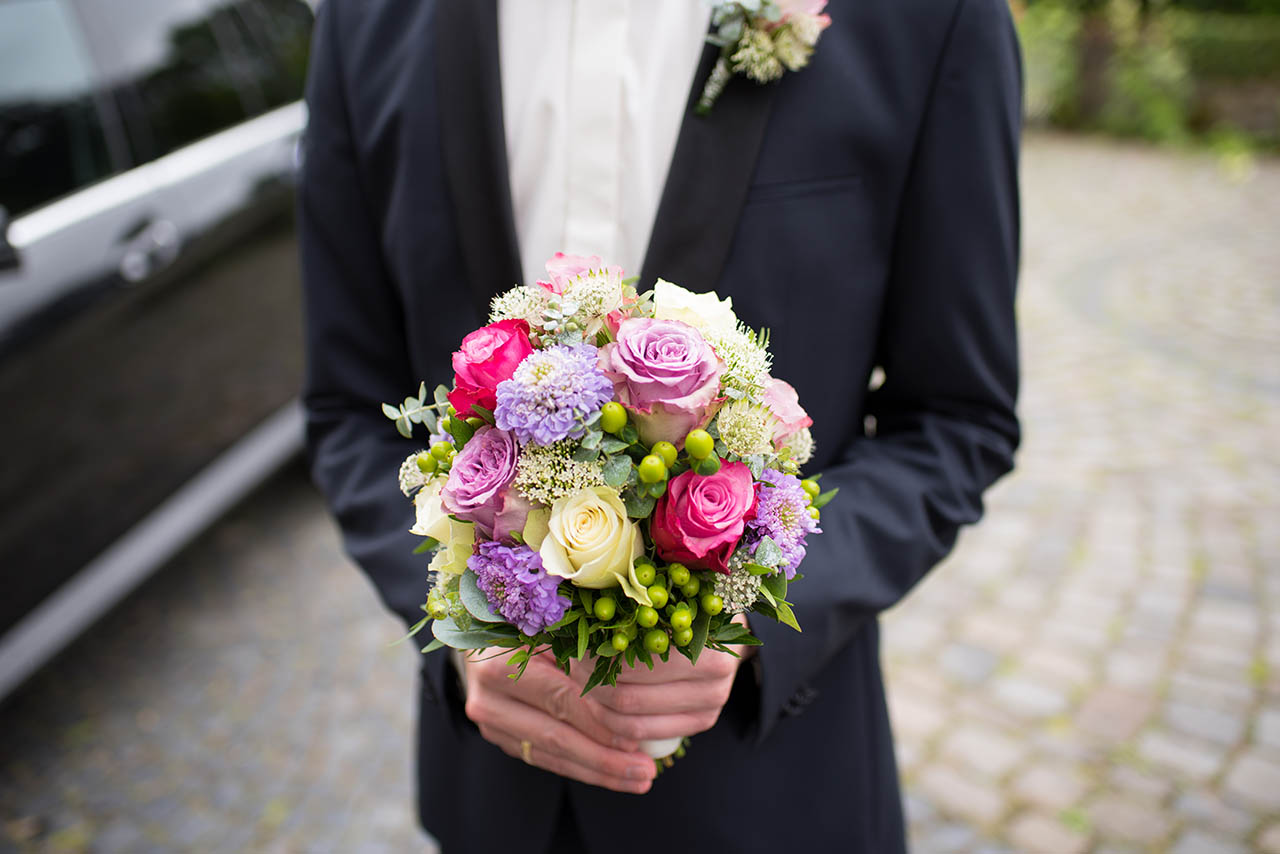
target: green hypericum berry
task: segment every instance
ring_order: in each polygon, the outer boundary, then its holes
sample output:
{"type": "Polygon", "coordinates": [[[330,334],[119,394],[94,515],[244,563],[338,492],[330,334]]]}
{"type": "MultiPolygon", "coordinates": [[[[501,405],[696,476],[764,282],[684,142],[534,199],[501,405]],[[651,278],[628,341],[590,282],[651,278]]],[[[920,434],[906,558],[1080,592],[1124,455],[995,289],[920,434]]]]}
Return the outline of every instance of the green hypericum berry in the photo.
{"type": "Polygon", "coordinates": [[[692,613],[686,608],[677,608],[670,618],[670,623],[673,629],[677,631],[689,628],[692,623],[692,613]]]}
{"type": "Polygon", "coordinates": [[[815,520],[820,520],[820,512],[819,508],[810,505],[807,509],[809,516],[815,520]]]}
{"type": "Polygon", "coordinates": [[[662,458],[651,453],[642,459],[637,468],[640,481],[647,484],[659,483],[667,478],[667,468],[662,458]]]}
{"type": "Polygon", "coordinates": [[[706,593],[701,597],[700,601],[702,609],[712,616],[716,616],[722,612],[724,607],[724,603],[720,596],[710,593],[706,593]]]}
{"type": "Polygon", "coordinates": [[[667,468],[675,465],[678,457],[678,453],[676,448],[671,442],[665,441],[660,441],[655,443],[652,449],[652,453],[662,458],[667,468]]]}
{"type": "Polygon", "coordinates": [[[612,637],[611,642],[612,646],[616,651],[621,652],[626,650],[630,643],[630,639],[624,632],[616,632],[612,637]]]}
{"type": "Polygon", "coordinates": [[[695,429],[686,436],[685,443],[685,449],[694,460],[703,460],[711,456],[714,451],[714,440],[706,430],[695,429]]]}
{"type": "Polygon", "coordinates": [[[693,469],[695,473],[701,476],[708,476],[716,474],[721,469],[721,460],[716,455],[711,455],[704,459],[695,460],[693,464],[693,469]]]}
{"type": "Polygon", "coordinates": [[[477,416],[472,416],[465,419],[465,422],[474,429],[477,429],[486,423],[483,419],[477,416]]]}
{"type": "Polygon", "coordinates": [[[687,598],[692,598],[698,595],[701,587],[701,583],[697,577],[690,577],[689,580],[680,586],[681,593],[687,598]]]}
{"type": "Polygon", "coordinates": [[[619,403],[611,401],[605,404],[602,408],[601,412],[600,427],[604,431],[615,435],[627,425],[627,413],[624,407],[619,403]]]}
{"type": "Polygon", "coordinates": [[[644,628],[652,628],[657,624],[659,617],[657,610],[649,606],[641,606],[637,609],[636,618],[638,625],[644,628]]]}
{"type": "Polygon", "coordinates": [[[438,461],[442,461],[448,458],[454,451],[453,447],[450,443],[443,441],[439,441],[431,445],[430,451],[431,455],[438,461]]]}
{"type": "Polygon", "coordinates": [[[687,583],[691,576],[690,571],[682,564],[674,563],[669,566],[667,570],[671,580],[672,585],[679,587],[687,583]]]}
{"type": "Polygon", "coordinates": [[[655,584],[648,588],[648,593],[655,609],[659,609],[665,607],[669,599],[669,594],[666,588],[655,584]]]}
{"type": "Polygon", "coordinates": [[[693,636],[693,630],[690,628],[677,629],[673,634],[672,639],[676,646],[681,647],[687,646],[691,643],[693,636]]]}
{"type": "Polygon", "coordinates": [[[645,633],[644,640],[644,647],[651,653],[660,655],[668,650],[670,639],[666,632],[660,629],[653,629],[645,633]]]}
{"type": "Polygon", "coordinates": [[[447,415],[451,417],[456,416],[458,413],[456,409],[453,405],[448,405],[446,411],[447,415]]]}
{"type": "Polygon", "coordinates": [[[781,462],[781,468],[784,473],[795,475],[799,472],[799,467],[794,460],[788,459],[781,462]]]}
{"type": "Polygon", "coordinates": [[[801,481],[801,486],[803,490],[808,496],[811,501],[819,496],[821,488],[817,481],[810,479],[805,479],[801,481]]]}
{"type": "Polygon", "coordinates": [[[613,619],[616,613],[616,601],[611,597],[603,596],[595,600],[593,607],[594,614],[598,620],[604,621],[608,621],[613,619]]]}
{"type": "Polygon", "coordinates": [[[636,570],[636,579],[641,585],[647,587],[653,584],[656,579],[656,569],[652,563],[637,563],[636,570]]]}
{"type": "Polygon", "coordinates": [[[417,455],[416,463],[420,471],[426,474],[430,474],[436,471],[438,464],[437,459],[428,452],[423,452],[417,455]]]}

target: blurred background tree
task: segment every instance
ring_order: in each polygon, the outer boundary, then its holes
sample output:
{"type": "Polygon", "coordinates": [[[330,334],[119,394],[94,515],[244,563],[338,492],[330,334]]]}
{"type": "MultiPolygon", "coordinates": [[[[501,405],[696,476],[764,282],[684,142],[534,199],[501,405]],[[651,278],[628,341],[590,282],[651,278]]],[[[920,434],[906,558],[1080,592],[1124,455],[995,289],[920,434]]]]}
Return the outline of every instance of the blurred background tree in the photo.
{"type": "Polygon", "coordinates": [[[1203,140],[1218,145],[1280,149],[1280,0],[1012,0],[1023,42],[1027,77],[1026,108],[1029,121],[1063,128],[1101,131],[1171,144],[1203,140]]]}

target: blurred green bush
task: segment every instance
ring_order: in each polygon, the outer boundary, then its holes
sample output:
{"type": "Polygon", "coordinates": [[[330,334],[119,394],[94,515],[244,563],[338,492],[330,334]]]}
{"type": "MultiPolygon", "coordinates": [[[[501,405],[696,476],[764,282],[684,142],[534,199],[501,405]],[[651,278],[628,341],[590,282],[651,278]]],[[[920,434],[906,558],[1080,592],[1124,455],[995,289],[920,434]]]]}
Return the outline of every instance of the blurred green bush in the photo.
{"type": "Polygon", "coordinates": [[[1197,139],[1218,140],[1225,134],[1257,146],[1275,147],[1280,140],[1280,0],[1179,0],[1012,0],[1023,44],[1026,69],[1026,110],[1029,121],[1074,129],[1096,130],[1160,142],[1178,143],[1197,139]],[[1230,14],[1222,9],[1250,10],[1251,14],[1230,14]]]}

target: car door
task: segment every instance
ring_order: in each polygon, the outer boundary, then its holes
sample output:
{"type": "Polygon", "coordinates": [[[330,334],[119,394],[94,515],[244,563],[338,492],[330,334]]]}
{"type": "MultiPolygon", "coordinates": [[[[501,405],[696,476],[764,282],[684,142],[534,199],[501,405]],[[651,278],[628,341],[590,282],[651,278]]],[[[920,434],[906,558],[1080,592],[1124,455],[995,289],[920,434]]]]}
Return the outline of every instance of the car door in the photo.
{"type": "MultiPolygon", "coordinates": [[[[304,121],[300,87],[267,93],[257,70],[265,62],[238,5],[191,0],[0,0],[0,7],[50,3],[79,30],[72,42],[89,55],[92,99],[113,117],[107,160],[119,173],[15,218],[9,231],[23,277],[58,263],[74,270],[40,286],[49,291],[84,292],[42,322],[24,320],[27,343],[6,357],[0,400],[13,401],[15,416],[0,419],[0,442],[23,453],[0,474],[0,563],[9,586],[0,601],[0,635],[139,524],[143,525],[261,424],[288,410],[302,379],[299,283],[291,217],[295,144],[304,121]],[[69,231],[73,210],[103,211],[100,237],[78,239],[69,231]],[[12,576],[22,576],[20,595],[11,596],[12,576]],[[81,269],[107,270],[90,283],[81,269]]],[[[236,473],[245,483],[271,474],[269,463],[236,473]]],[[[218,502],[196,500],[190,513],[217,513],[218,502]]],[[[291,433],[275,445],[280,453],[300,444],[291,433]]]]}

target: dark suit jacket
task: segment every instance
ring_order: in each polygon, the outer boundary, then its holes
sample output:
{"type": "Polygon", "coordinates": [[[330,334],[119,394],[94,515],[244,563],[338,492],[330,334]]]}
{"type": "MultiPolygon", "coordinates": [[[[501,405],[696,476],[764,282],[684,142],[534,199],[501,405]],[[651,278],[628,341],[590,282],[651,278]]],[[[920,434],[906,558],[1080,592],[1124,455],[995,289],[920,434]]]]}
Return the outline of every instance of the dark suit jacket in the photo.
{"type": "MultiPolygon", "coordinates": [[[[876,615],[899,600],[951,547],[961,526],[979,519],[984,489],[1010,468],[1017,441],[1014,297],[1018,250],[1019,58],[1006,0],[831,0],[831,24],[808,67],[766,87],[735,78],[709,116],[684,121],[644,269],[644,286],[660,275],[690,288],[727,294],[746,323],[772,327],[775,374],[792,382],[813,419],[818,454],[809,468],[842,493],[826,510],[793,594],[803,634],[759,620],[761,683],[745,667],[719,723],[643,798],[572,784],[511,759],[481,739],[463,715],[443,652],[425,657],[419,751],[421,817],[449,853],[541,850],[566,790],[588,843],[612,854],[672,845],[687,850],[778,851],[788,840],[809,851],[894,852],[904,848],[900,801],[879,667],[876,615]],[[875,366],[884,368],[883,385],[867,390],[875,366]]],[[[309,357],[305,394],[312,471],[343,528],[347,547],[393,611],[415,621],[426,593],[425,558],[412,556],[412,506],[396,489],[396,467],[423,442],[402,440],[378,409],[427,383],[449,382],[449,356],[465,333],[483,324],[488,298],[518,281],[520,269],[506,175],[494,0],[328,0],[319,11],[308,91],[311,112],[299,200],[309,357]]],[[[699,90],[715,54],[708,48],[691,96],[699,90]]]]}

